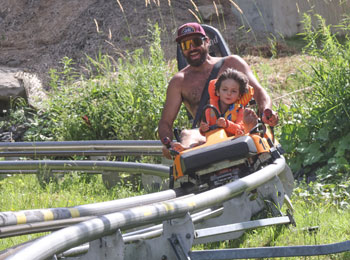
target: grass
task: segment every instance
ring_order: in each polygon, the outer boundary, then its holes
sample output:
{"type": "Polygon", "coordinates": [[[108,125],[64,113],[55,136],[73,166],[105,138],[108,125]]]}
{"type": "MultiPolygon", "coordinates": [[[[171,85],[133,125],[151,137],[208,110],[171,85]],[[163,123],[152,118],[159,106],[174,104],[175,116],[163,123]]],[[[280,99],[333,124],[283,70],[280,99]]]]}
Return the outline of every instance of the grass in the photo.
{"type": "MultiPolygon", "coordinates": [[[[207,245],[195,246],[192,250],[228,248],[237,247],[243,248],[250,247],[275,246],[312,245],[340,242],[350,239],[350,230],[345,227],[350,227],[350,212],[346,206],[350,204],[349,196],[344,196],[344,190],[332,189],[328,186],[322,187],[315,185],[308,188],[300,186],[295,190],[291,199],[295,208],[294,216],[297,226],[279,226],[267,227],[248,231],[240,238],[236,240],[213,243],[207,245]],[[318,226],[315,232],[308,232],[306,228],[318,226]],[[340,201],[348,204],[340,203],[340,201]]],[[[135,189],[130,185],[117,186],[109,190],[105,188],[100,175],[80,175],[74,173],[66,175],[58,184],[53,182],[45,186],[41,186],[35,175],[17,175],[0,181],[0,212],[7,211],[18,211],[24,209],[32,209],[58,207],[66,207],[99,202],[140,195],[145,192],[140,189],[135,189]]],[[[42,233],[14,237],[0,240],[0,250],[2,250],[46,234],[42,233]]],[[[346,259],[350,258],[350,252],[328,256],[291,258],[292,259],[346,259]]],[[[287,209],[283,208],[283,213],[287,209]]]]}
{"type": "Polygon", "coordinates": [[[274,59],[248,55],[244,57],[247,62],[251,67],[256,76],[260,83],[267,91],[271,97],[274,105],[278,107],[278,103],[277,101],[290,102],[292,96],[288,96],[289,93],[302,89],[306,87],[301,83],[299,78],[297,78],[297,74],[300,73],[300,70],[306,70],[310,69],[308,64],[314,59],[310,56],[301,54],[297,54],[292,56],[277,58],[274,59]]]}
{"type": "MultiPolygon", "coordinates": [[[[273,226],[255,229],[245,232],[242,237],[236,240],[220,242],[221,243],[212,243],[195,247],[196,250],[203,249],[234,248],[275,247],[284,246],[317,245],[343,242],[350,239],[350,231],[348,227],[350,226],[350,212],[347,207],[341,207],[328,199],[330,194],[326,192],[322,192],[312,195],[305,195],[305,188],[297,187],[291,199],[295,210],[293,216],[297,226],[287,225],[273,226]]],[[[319,259],[323,260],[334,259],[344,260],[350,258],[350,251],[338,254],[302,257],[274,258],[272,259],[319,259]]],[[[286,212],[286,208],[284,205],[281,211],[286,212]]],[[[316,185],[309,188],[317,190],[316,185]]],[[[349,196],[346,200],[349,202],[349,196]]]]}
{"type": "MultiPolygon", "coordinates": [[[[66,175],[58,182],[51,182],[45,186],[38,182],[38,178],[34,174],[23,175],[19,174],[11,177],[0,180],[0,212],[11,211],[18,211],[22,210],[64,207],[70,207],[79,205],[95,203],[140,195],[144,194],[143,190],[137,188],[135,189],[131,184],[127,183],[123,185],[118,185],[111,189],[108,189],[104,186],[101,175],[84,175],[74,172],[66,175]]],[[[44,234],[32,234],[4,239],[0,239],[0,251],[10,247],[38,237],[44,234]]]]}

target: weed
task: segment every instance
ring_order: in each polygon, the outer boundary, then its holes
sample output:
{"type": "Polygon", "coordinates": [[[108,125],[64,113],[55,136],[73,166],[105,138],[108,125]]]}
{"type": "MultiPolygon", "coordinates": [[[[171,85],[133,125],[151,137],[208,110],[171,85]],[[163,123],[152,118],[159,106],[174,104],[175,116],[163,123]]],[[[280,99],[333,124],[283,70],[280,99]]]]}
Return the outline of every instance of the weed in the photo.
{"type": "MultiPolygon", "coordinates": [[[[131,53],[126,52],[123,58],[116,60],[109,55],[100,53],[94,58],[86,56],[85,75],[78,75],[73,67],[74,62],[66,56],[62,61],[62,70],[50,70],[51,86],[50,96],[44,112],[35,118],[26,136],[27,140],[35,141],[42,140],[99,140],[120,139],[124,140],[155,139],[156,128],[161,115],[162,105],[165,99],[166,86],[169,79],[175,71],[168,71],[176,67],[169,67],[164,58],[160,43],[160,28],[156,25],[149,30],[150,37],[149,42],[149,57],[145,57],[143,49],[138,49],[131,53]],[[42,131],[38,131],[37,126],[42,125],[42,131]]],[[[179,118],[179,122],[184,122],[183,112],[179,118]]]]}
{"type": "Polygon", "coordinates": [[[289,162],[293,170],[296,171],[302,168],[306,175],[315,174],[322,180],[326,182],[335,182],[349,178],[350,168],[349,163],[350,159],[349,155],[350,135],[347,130],[350,128],[350,114],[349,110],[350,100],[350,91],[348,86],[350,85],[350,72],[349,68],[350,58],[350,41],[341,44],[331,31],[331,26],[326,26],[322,17],[318,16],[320,28],[313,28],[311,25],[311,17],[306,15],[304,21],[306,30],[304,34],[306,45],[304,51],[317,57],[310,65],[311,70],[302,72],[299,76],[307,85],[312,86],[309,96],[295,101],[288,112],[286,111],[289,115],[283,123],[281,138],[281,142],[288,152],[289,162]]]}

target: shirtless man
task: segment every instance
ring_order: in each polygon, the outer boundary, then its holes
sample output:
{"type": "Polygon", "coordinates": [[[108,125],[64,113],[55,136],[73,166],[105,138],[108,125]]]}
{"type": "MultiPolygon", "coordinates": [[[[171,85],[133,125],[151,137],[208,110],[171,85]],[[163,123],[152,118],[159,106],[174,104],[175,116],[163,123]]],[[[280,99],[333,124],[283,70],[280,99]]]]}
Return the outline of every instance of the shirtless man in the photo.
{"type": "MultiPolygon", "coordinates": [[[[189,65],[180,71],[176,73],[170,81],[167,90],[166,99],[161,118],[159,122],[158,129],[159,136],[161,141],[167,140],[173,140],[173,125],[182,103],[182,101],[194,119],[196,114],[205,84],[214,66],[221,58],[219,57],[213,57],[209,55],[209,40],[203,28],[197,23],[188,23],[179,27],[176,41],[181,47],[183,54],[189,65]]],[[[240,57],[236,55],[226,56],[218,75],[220,75],[226,68],[230,67],[242,72],[248,77],[249,83],[254,89],[254,98],[258,105],[259,113],[263,114],[262,121],[274,127],[278,122],[278,116],[276,112],[272,111],[272,115],[267,118],[263,112],[267,109],[271,112],[271,100],[267,93],[258,82],[247,63],[240,57]]],[[[201,136],[198,129],[182,131],[181,142],[183,147],[188,147],[192,144],[206,141],[203,136],[201,136]]],[[[171,158],[169,151],[164,145],[163,151],[164,157],[171,158]]],[[[254,117],[252,111],[247,114],[254,117]]],[[[170,145],[172,147],[177,144],[171,142],[170,145]]]]}

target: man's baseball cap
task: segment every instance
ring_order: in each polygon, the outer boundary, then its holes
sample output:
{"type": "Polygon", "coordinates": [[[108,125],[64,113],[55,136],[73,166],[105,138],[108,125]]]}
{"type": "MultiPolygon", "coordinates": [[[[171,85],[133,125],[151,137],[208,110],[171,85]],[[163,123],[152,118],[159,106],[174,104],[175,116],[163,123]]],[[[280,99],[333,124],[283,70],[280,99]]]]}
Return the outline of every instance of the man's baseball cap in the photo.
{"type": "Polygon", "coordinates": [[[185,37],[197,34],[201,35],[206,38],[206,34],[203,28],[200,24],[196,23],[186,23],[178,28],[176,42],[178,42],[185,37]]]}

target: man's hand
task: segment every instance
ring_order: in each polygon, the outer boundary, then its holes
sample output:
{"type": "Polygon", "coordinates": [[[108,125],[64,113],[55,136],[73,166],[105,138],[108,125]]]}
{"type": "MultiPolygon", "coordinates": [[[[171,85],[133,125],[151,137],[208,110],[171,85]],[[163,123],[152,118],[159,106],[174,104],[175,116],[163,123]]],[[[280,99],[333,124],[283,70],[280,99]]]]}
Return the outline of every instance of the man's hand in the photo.
{"type": "Polygon", "coordinates": [[[266,109],[265,109],[263,113],[262,120],[264,123],[269,125],[272,126],[272,127],[277,125],[278,123],[279,117],[278,119],[278,114],[274,111],[268,108],[266,109]]]}
{"type": "Polygon", "coordinates": [[[168,159],[172,159],[172,157],[168,148],[164,145],[163,144],[162,150],[163,156],[168,159]]]}
{"type": "Polygon", "coordinates": [[[174,155],[174,151],[176,154],[176,152],[178,153],[189,148],[184,147],[181,143],[177,142],[172,142],[169,137],[164,137],[162,141],[163,145],[162,150],[163,155],[168,159],[172,159],[172,156],[174,155]]]}
{"type": "Polygon", "coordinates": [[[168,159],[172,159],[172,157],[169,149],[170,149],[172,145],[171,146],[172,142],[171,139],[168,137],[164,137],[161,141],[163,145],[162,150],[163,156],[167,158],[168,159]]]}

